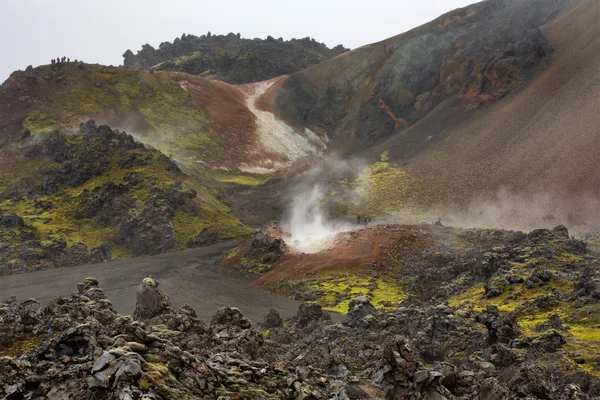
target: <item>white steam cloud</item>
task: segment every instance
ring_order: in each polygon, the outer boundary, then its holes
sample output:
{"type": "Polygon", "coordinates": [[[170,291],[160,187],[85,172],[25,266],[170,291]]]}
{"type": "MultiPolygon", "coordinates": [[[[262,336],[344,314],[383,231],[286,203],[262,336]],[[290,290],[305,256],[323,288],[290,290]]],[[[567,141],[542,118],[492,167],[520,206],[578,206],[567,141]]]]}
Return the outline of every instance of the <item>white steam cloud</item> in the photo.
{"type": "Polygon", "coordinates": [[[300,193],[295,197],[291,204],[287,220],[281,225],[291,236],[288,243],[299,252],[312,253],[324,250],[327,246],[330,240],[335,234],[353,229],[351,225],[346,222],[331,220],[321,206],[321,202],[323,198],[324,194],[321,184],[316,184],[300,193]]]}

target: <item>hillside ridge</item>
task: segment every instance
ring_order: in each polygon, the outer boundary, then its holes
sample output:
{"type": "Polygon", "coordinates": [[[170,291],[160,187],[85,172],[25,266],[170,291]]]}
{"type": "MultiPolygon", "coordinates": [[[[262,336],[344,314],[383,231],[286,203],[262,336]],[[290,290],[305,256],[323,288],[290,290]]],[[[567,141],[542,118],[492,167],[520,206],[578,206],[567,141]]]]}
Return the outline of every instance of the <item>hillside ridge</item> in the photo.
{"type": "Polygon", "coordinates": [[[199,36],[183,34],[180,38],[175,38],[173,42],[162,42],[157,50],[147,43],[135,54],[129,49],[123,54],[125,67],[134,68],[184,72],[236,84],[258,82],[295,72],[348,51],[341,45],[331,48],[308,37],[286,41],[269,36],[265,39],[244,39],[240,34],[214,35],[210,33],[199,36]]]}

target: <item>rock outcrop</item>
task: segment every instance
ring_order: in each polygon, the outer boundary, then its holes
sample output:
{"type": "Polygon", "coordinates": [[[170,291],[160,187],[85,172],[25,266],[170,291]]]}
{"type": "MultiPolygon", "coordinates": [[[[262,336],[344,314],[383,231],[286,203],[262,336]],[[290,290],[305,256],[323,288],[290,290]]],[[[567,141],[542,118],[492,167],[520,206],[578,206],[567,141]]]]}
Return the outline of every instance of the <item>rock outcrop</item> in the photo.
{"type": "MultiPolygon", "coordinates": [[[[189,221],[203,222],[208,218],[201,213],[196,190],[189,183],[183,184],[189,177],[181,171],[175,162],[158,151],[137,141],[129,134],[89,120],[80,124],[78,131],[55,131],[39,133],[36,137],[24,140],[16,157],[21,157],[23,165],[13,172],[0,171],[0,200],[4,209],[0,211],[0,275],[52,267],[63,267],[111,261],[114,249],[119,248],[120,257],[162,253],[174,249],[179,239],[182,247],[212,244],[220,239],[220,229],[224,229],[223,221],[206,221],[207,229],[198,233],[195,227],[177,232],[176,217],[189,221]]],[[[217,218],[214,213],[210,212],[210,218],[217,218]]],[[[244,227],[234,220],[234,224],[244,227]]]]}
{"type": "Polygon", "coordinates": [[[136,308],[133,315],[134,319],[143,321],[151,319],[162,314],[168,313],[172,311],[171,301],[167,295],[162,290],[158,288],[159,284],[157,280],[154,277],[150,276],[143,280],[136,293],[136,308]]]}
{"type": "MultiPolygon", "coordinates": [[[[463,336],[464,343],[478,346],[479,352],[465,354],[460,362],[436,361],[425,363],[429,338],[418,333],[436,311],[432,308],[399,309],[392,313],[379,313],[381,324],[333,324],[318,306],[302,304],[295,318],[283,325],[273,309],[269,314],[273,329],[262,333],[236,308],[224,307],[217,312],[208,327],[196,318],[194,310],[188,306],[176,311],[154,277],[145,278],[138,290],[135,319],[117,314],[94,278],[89,277],[79,284],[77,293],[67,297],[57,297],[44,307],[33,299],[20,303],[12,298],[0,304],[0,395],[7,399],[50,399],[78,398],[115,399],[273,399],[445,399],[476,398],[490,400],[521,398],[587,399],[600,393],[600,383],[592,378],[552,371],[552,379],[534,360],[555,349],[537,345],[525,346],[519,333],[508,346],[515,352],[528,352],[529,357],[517,357],[510,364],[492,363],[482,360],[491,354],[483,335],[473,319],[465,319],[462,324],[447,323],[448,336],[436,335],[438,341],[448,344],[447,339],[466,329],[473,329],[474,337],[463,336]]],[[[362,321],[374,314],[368,302],[359,297],[355,299],[349,321],[362,321]]],[[[558,337],[554,332],[543,337],[558,337]]]]}
{"type": "Polygon", "coordinates": [[[275,39],[270,36],[266,39],[242,39],[239,34],[209,35],[196,36],[184,34],[172,42],[162,42],[157,50],[146,43],[136,55],[129,49],[123,54],[125,66],[131,68],[153,69],[182,72],[221,80],[231,83],[249,83],[262,81],[279,76],[292,73],[341,54],[349,50],[340,45],[330,49],[324,44],[309,38],[289,40],[275,39]]]}

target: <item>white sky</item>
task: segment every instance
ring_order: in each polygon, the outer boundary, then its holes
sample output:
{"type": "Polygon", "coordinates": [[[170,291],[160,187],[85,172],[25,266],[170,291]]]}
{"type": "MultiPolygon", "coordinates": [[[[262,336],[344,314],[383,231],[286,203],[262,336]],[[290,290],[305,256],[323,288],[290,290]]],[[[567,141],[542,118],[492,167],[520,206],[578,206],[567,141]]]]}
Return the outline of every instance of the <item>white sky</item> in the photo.
{"type": "Polygon", "coordinates": [[[295,0],[291,2],[283,0],[110,0],[0,0],[0,82],[4,81],[14,70],[25,69],[27,65],[48,64],[52,57],[64,56],[89,62],[110,65],[122,65],[122,54],[129,48],[135,53],[147,42],[156,48],[162,41],[170,41],[184,33],[199,36],[209,31],[215,34],[239,33],[248,38],[272,36],[285,39],[310,37],[331,47],[340,44],[352,48],[386,39],[429,21],[446,12],[476,2],[471,0],[295,0]]]}

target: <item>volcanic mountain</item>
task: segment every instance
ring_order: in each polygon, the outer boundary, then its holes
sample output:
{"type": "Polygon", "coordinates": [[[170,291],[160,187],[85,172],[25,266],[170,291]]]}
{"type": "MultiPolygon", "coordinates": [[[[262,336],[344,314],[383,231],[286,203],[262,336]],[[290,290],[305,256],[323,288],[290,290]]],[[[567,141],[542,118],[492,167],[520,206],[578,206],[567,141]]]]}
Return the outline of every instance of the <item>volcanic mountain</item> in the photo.
{"type": "MultiPolygon", "coordinates": [[[[30,209],[37,200],[25,187],[42,183],[53,162],[69,161],[52,153],[58,149],[30,152],[31,146],[46,145],[46,133],[61,129],[78,135],[79,123],[89,120],[124,132],[175,161],[194,182],[189,184],[204,197],[195,201],[208,205],[198,226],[217,232],[217,237],[233,237],[245,230],[229,210],[251,226],[280,215],[289,187],[297,182],[294,177],[327,154],[346,160],[361,158],[370,167],[352,175],[332,167],[328,179],[335,184],[325,202],[337,216],[354,216],[363,209],[380,218],[406,208],[417,215],[454,209],[487,213],[482,197],[495,196],[502,188],[514,193],[519,202],[508,196],[508,210],[513,221],[523,222],[525,216],[553,222],[595,223],[599,178],[594,169],[600,157],[598,127],[599,2],[592,0],[488,0],[450,13],[404,34],[347,52],[340,48],[329,50],[313,41],[246,41],[235,36],[185,37],[154,51],[147,47],[137,56],[126,52],[126,65],[148,68],[156,63],[190,55],[198,45],[217,55],[219,47],[260,49],[287,46],[316,56],[287,70],[273,69],[250,77],[228,78],[227,73],[237,71],[235,62],[213,76],[195,76],[188,73],[71,63],[62,63],[15,72],[0,88],[0,161],[6,166],[23,157],[49,157],[26,169],[3,168],[1,181],[2,209],[19,216],[37,212],[30,209]],[[252,83],[235,85],[218,79],[252,83]],[[356,189],[364,189],[354,203],[356,189]],[[294,73],[275,77],[281,71],[294,73]]],[[[89,179],[102,175],[114,185],[124,184],[125,173],[114,173],[125,153],[110,159],[98,158],[90,168],[89,179]]],[[[59,216],[35,216],[53,236],[70,229],[74,211],[64,210],[70,222],[56,231],[59,216]]],[[[201,232],[194,228],[175,241],[180,243],[201,232]]],[[[142,206],[148,193],[128,193],[142,206]]],[[[140,155],[145,160],[165,160],[157,155],[140,155]]],[[[85,148],[73,142],[67,147],[76,152],[85,148]]],[[[171,176],[162,182],[173,186],[179,179],[171,176]]],[[[60,143],[78,140],[58,135],[60,143]]],[[[78,190],[61,200],[69,204],[78,190]]],[[[79,180],[63,183],[79,188],[79,180]]],[[[254,59],[259,64],[272,53],[254,59]]],[[[134,162],[129,168],[147,168],[134,162]]]]}
{"type": "Polygon", "coordinates": [[[396,37],[358,49],[289,76],[270,97],[272,105],[283,118],[328,136],[331,146],[343,155],[364,155],[373,159],[388,150],[390,161],[401,163],[406,171],[418,180],[419,202],[441,205],[468,204],[477,196],[495,194],[502,188],[527,196],[542,193],[554,198],[553,206],[543,211],[548,213],[575,210],[590,213],[597,203],[587,204],[586,197],[597,197],[600,177],[593,169],[600,159],[598,106],[599,93],[600,4],[596,1],[541,0],[521,1],[484,1],[447,14],[428,24],[396,37]]]}

